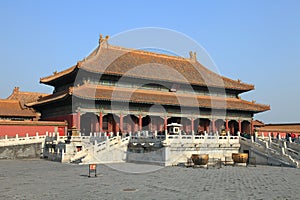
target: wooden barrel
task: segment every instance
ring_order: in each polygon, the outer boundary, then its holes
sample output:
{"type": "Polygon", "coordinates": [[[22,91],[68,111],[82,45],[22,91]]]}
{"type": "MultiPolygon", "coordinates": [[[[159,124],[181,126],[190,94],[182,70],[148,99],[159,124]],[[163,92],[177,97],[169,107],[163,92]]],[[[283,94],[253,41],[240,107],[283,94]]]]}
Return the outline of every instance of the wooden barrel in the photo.
{"type": "Polygon", "coordinates": [[[192,154],[191,158],[194,164],[197,165],[205,165],[207,164],[209,159],[209,155],[207,154],[192,154]]]}
{"type": "Polygon", "coordinates": [[[248,159],[248,154],[246,153],[232,153],[232,158],[235,163],[247,163],[248,159]]]}

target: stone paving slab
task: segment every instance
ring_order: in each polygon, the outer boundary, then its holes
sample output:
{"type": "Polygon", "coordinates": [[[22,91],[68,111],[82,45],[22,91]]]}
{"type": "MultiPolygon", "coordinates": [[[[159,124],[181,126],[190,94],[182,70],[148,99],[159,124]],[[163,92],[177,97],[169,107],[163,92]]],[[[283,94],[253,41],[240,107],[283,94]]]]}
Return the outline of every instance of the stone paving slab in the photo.
{"type": "Polygon", "coordinates": [[[211,168],[207,169],[201,168],[169,167],[157,167],[152,171],[153,166],[149,165],[140,165],[127,163],[110,165],[110,167],[103,165],[97,165],[97,177],[88,178],[88,166],[84,165],[80,165],[64,164],[42,160],[2,160],[0,163],[0,199],[132,199],[244,199],[300,199],[300,169],[266,166],[248,167],[237,167],[227,166],[220,169],[216,168],[211,168]]]}

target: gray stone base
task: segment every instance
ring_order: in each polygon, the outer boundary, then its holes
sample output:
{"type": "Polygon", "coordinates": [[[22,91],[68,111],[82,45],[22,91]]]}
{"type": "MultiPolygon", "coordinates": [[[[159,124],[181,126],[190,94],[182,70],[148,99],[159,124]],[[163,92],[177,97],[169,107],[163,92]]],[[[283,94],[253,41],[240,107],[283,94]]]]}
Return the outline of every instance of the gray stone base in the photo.
{"type": "Polygon", "coordinates": [[[10,146],[4,147],[0,147],[0,159],[26,159],[39,158],[41,157],[42,149],[42,145],[41,143],[37,144],[37,143],[35,144],[29,144],[10,146]]]}

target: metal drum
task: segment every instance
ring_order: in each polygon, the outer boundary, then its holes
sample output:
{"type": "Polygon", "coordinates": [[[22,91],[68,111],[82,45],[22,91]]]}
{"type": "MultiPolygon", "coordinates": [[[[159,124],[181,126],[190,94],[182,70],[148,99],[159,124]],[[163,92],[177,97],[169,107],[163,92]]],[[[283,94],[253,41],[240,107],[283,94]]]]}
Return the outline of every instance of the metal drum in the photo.
{"type": "Polygon", "coordinates": [[[232,158],[235,164],[236,163],[247,163],[248,159],[248,154],[246,153],[232,153],[232,158]]]}
{"type": "Polygon", "coordinates": [[[197,165],[207,165],[209,159],[209,155],[207,154],[192,154],[191,158],[194,164],[197,165]]]}

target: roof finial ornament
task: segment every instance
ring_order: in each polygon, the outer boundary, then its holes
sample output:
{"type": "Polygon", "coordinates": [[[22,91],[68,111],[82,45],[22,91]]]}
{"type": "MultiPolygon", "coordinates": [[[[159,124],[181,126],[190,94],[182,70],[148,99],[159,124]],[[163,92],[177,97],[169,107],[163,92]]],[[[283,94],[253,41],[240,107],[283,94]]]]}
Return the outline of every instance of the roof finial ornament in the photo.
{"type": "Polygon", "coordinates": [[[78,61],[76,65],[79,69],[80,68],[82,64],[82,61],[78,61]]]}
{"type": "Polygon", "coordinates": [[[18,93],[20,88],[19,87],[15,87],[13,91],[13,93],[18,93]]]}
{"type": "Polygon", "coordinates": [[[197,61],[197,57],[196,52],[190,51],[189,53],[191,61],[197,62],[195,61],[197,61]]]}
{"type": "Polygon", "coordinates": [[[100,34],[99,41],[99,46],[103,41],[103,36],[104,35],[100,34]]]}
{"type": "Polygon", "coordinates": [[[100,47],[102,45],[106,45],[107,48],[108,46],[108,41],[109,37],[107,34],[104,39],[102,34],[100,34],[99,43],[100,47]]]}

